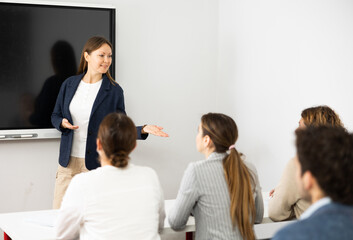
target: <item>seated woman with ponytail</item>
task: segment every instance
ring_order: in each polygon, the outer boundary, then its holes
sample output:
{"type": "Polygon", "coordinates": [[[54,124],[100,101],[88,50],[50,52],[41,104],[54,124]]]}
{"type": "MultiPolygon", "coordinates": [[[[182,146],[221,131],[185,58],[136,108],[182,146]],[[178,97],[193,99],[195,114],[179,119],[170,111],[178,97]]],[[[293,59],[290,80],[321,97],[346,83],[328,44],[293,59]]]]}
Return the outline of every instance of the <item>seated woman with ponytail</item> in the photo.
{"type": "Polygon", "coordinates": [[[65,194],[59,213],[56,226],[57,239],[105,239],[109,240],[116,239],[137,239],[160,240],[158,230],[163,229],[165,216],[163,195],[157,175],[151,168],[132,165],[129,161],[129,155],[136,146],[137,130],[131,119],[122,113],[111,113],[104,118],[99,127],[97,142],[97,150],[101,167],[94,170],[76,175],[71,182],[65,194]]]}
{"type": "Polygon", "coordinates": [[[174,230],[183,230],[191,213],[195,217],[196,229],[196,239],[245,239],[250,240],[255,239],[253,228],[253,223],[258,223],[262,221],[264,208],[261,189],[258,179],[255,167],[251,164],[242,160],[241,155],[237,151],[234,145],[238,137],[237,127],[233,119],[223,114],[210,113],[202,116],[196,139],[197,150],[205,156],[206,160],[190,163],[184,174],[174,207],[169,213],[168,219],[171,226],[174,230]]]}

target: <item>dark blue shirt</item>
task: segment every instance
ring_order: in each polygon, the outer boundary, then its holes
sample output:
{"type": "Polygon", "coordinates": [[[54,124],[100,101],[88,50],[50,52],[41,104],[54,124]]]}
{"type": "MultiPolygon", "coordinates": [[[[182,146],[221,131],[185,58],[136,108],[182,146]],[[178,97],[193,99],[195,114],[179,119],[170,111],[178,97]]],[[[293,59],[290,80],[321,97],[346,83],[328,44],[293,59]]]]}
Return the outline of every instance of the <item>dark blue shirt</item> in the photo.
{"type": "Polygon", "coordinates": [[[300,220],[282,229],[274,236],[273,240],[331,240],[335,239],[344,240],[353,240],[353,206],[344,205],[337,203],[331,203],[321,207],[317,210],[309,217],[305,219],[300,220]]]}

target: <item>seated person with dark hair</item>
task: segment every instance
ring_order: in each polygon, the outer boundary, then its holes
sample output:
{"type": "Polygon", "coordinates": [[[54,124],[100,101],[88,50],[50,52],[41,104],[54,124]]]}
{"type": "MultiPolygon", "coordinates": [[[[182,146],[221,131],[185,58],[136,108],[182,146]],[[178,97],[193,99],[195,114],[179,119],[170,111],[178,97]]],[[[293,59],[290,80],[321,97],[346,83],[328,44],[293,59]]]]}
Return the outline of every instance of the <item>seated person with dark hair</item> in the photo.
{"type": "Polygon", "coordinates": [[[296,143],[298,158],[296,162],[298,168],[297,179],[301,190],[306,199],[310,200],[312,204],[302,215],[299,221],[292,224],[284,228],[277,233],[273,239],[277,240],[282,239],[306,239],[310,240],[317,239],[323,240],[332,239],[348,240],[353,238],[353,135],[348,133],[345,129],[340,127],[321,126],[319,127],[309,127],[305,129],[298,129],[296,132],[296,143]]]}
{"type": "Polygon", "coordinates": [[[122,113],[110,113],[104,118],[99,127],[97,141],[97,150],[101,167],[91,171],[75,175],[68,187],[59,211],[55,228],[57,240],[79,239],[84,240],[115,240],[119,239],[138,240],[160,240],[159,231],[163,230],[165,216],[163,194],[158,177],[154,170],[150,168],[131,164],[129,155],[134,149],[136,145],[137,133],[135,125],[129,117],[122,113]]]}

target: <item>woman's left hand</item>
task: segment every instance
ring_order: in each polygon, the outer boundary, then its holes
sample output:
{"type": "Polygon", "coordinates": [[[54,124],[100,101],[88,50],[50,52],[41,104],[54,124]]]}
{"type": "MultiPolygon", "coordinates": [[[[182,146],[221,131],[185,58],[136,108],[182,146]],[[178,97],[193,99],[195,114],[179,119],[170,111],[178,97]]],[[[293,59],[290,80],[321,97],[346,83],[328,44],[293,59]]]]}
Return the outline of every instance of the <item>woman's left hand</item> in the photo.
{"type": "Polygon", "coordinates": [[[272,189],[269,193],[269,197],[273,197],[275,190],[276,189],[272,189]]]}
{"type": "Polygon", "coordinates": [[[161,130],[164,128],[159,126],[153,125],[147,125],[143,127],[142,132],[143,133],[148,133],[156,136],[165,137],[169,137],[169,135],[161,130]]]}

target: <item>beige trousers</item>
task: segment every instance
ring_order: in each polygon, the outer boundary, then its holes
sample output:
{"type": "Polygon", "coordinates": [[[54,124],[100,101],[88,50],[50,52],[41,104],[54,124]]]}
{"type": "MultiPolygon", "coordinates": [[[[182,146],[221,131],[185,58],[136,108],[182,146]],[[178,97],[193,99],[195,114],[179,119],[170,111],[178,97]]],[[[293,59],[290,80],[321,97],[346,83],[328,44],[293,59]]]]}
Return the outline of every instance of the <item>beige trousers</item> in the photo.
{"type": "Polygon", "coordinates": [[[85,158],[81,158],[73,157],[71,155],[68,166],[66,168],[59,165],[57,170],[56,177],[54,195],[53,205],[53,209],[59,209],[64,195],[71,180],[75,175],[83,172],[87,172],[88,170],[85,166],[85,158]]]}

